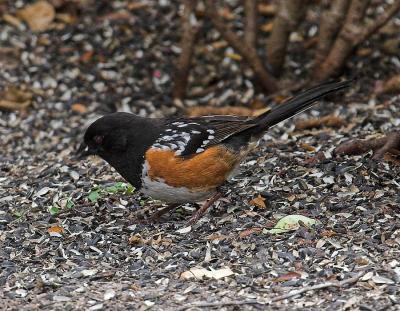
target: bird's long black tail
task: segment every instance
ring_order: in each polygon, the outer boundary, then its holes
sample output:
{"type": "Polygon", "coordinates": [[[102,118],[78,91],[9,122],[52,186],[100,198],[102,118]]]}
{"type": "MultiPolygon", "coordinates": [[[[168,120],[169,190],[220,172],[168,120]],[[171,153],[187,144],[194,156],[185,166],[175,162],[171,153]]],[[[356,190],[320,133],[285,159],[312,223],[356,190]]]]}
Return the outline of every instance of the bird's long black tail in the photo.
{"type": "Polygon", "coordinates": [[[301,112],[309,108],[319,99],[329,94],[348,87],[352,82],[350,79],[349,81],[337,82],[331,82],[322,84],[309,89],[290,99],[286,102],[267,112],[262,114],[253,120],[257,122],[260,125],[257,128],[257,132],[263,132],[268,128],[275,125],[280,122],[287,119],[292,117],[301,112]]]}

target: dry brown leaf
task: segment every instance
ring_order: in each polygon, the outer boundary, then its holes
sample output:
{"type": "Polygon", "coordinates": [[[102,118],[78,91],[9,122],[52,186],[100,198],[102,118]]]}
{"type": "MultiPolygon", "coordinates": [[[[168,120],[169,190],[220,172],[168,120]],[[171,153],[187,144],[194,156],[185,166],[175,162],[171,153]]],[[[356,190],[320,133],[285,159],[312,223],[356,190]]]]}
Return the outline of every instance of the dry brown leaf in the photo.
{"type": "Polygon", "coordinates": [[[223,40],[218,40],[220,41],[216,41],[212,43],[211,44],[212,48],[215,50],[223,48],[227,46],[228,45],[227,41],[223,40]]]}
{"type": "Polygon", "coordinates": [[[355,261],[357,265],[362,266],[367,265],[369,264],[369,260],[367,258],[363,257],[357,257],[359,258],[355,258],[355,261]]]}
{"type": "Polygon", "coordinates": [[[250,228],[243,231],[239,233],[239,237],[242,238],[246,237],[254,233],[260,233],[262,230],[262,228],[258,228],[257,227],[253,228],[250,228]]]}
{"type": "Polygon", "coordinates": [[[50,28],[50,26],[53,21],[55,17],[55,9],[51,4],[46,1],[38,1],[30,5],[25,6],[24,8],[17,11],[17,16],[23,20],[27,23],[31,30],[36,31],[44,31],[50,28]]]}
{"type": "Polygon", "coordinates": [[[144,2],[138,2],[134,1],[136,2],[131,2],[127,4],[127,9],[131,11],[132,11],[145,8],[148,7],[149,4],[144,2]]]}
{"type": "Polygon", "coordinates": [[[257,195],[259,196],[253,199],[249,202],[250,204],[259,208],[266,208],[265,200],[266,200],[265,198],[260,195],[257,195]]]}
{"type": "Polygon", "coordinates": [[[231,20],[235,19],[235,15],[233,14],[229,8],[225,7],[223,8],[221,8],[218,12],[221,17],[227,20],[231,20]]]}
{"type": "Polygon", "coordinates": [[[337,235],[335,231],[331,230],[325,230],[321,232],[321,236],[327,237],[331,237],[337,235]]]}
{"type": "Polygon", "coordinates": [[[18,67],[20,63],[20,58],[19,60],[20,54],[20,49],[16,47],[0,47],[0,67],[4,68],[11,69],[18,67]]]}
{"type": "Polygon", "coordinates": [[[117,21],[124,21],[129,20],[133,18],[133,15],[128,11],[124,10],[120,10],[118,11],[112,12],[105,15],[100,18],[100,20],[117,21]]]}
{"type": "Polygon", "coordinates": [[[382,50],[387,54],[392,55],[399,55],[400,53],[400,39],[398,38],[393,38],[385,41],[382,46],[382,50]]]}
{"type": "Polygon", "coordinates": [[[71,105],[71,110],[75,112],[82,113],[86,113],[87,111],[87,107],[84,105],[80,103],[75,103],[71,105]]]}
{"type": "Polygon", "coordinates": [[[9,87],[9,88],[5,90],[6,91],[0,93],[0,109],[15,110],[19,110],[27,108],[31,103],[32,98],[33,94],[30,92],[21,90],[15,87],[9,87]]]}
{"type": "Polygon", "coordinates": [[[12,15],[8,14],[4,14],[3,16],[3,20],[9,24],[15,27],[20,29],[21,28],[23,24],[22,23],[19,19],[12,15]]]}
{"type": "Polygon", "coordinates": [[[129,238],[128,243],[131,245],[141,245],[145,244],[145,242],[141,235],[137,233],[137,234],[134,235],[129,238]]]}
{"type": "Polygon", "coordinates": [[[215,279],[220,279],[234,274],[234,273],[229,267],[227,268],[223,268],[214,270],[210,270],[203,268],[192,268],[189,270],[182,273],[181,272],[180,278],[185,280],[194,278],[200,280],[204,277],[215,279]]]}
{"type": "Polygon", "coordinates": [[[273,22],[269,22],[267,23],[263,23],[265,24],[261,25],[260,30],[264,32],[269,33],[272,31],[273,27],[273,22]]]}
{"type": "Polygon", "coordinates": [[[359,48],[356,53],[358,55],[356,56],[364,57],[368,56],[374,51],[370,48],[359,48]]]}
{"type": "Polygon", "coordinates": [[[273,280],[275,282],[283,282],[298,278],[302,277],[301,276],[301,274],[296,272],[289,272],[285,274],[278,277],[273,280]]]}
{"type": "Polygon", "coordinates": [[[226,56],[232,59],[237,61],[241,61],[242,60],[242,56],[236,53],[226,53],[226,56]]]}
{"type": "Polygon", "coordinates": [[[70,15],[72,14],[64,13],[58,13],[55,18],[60,21],[66,24],[73,24],[77,21],[76,16],[70,15]]]}
{"type": "Polygon", "coordinates": [[[205,238],[210,241],[221,241],[227,238],[227,236],[220,234],[214,233],[210,235],[205,238]]]}
{"type": "Polygon", "coordinates": [[[306,143],[302,142],[301,142],[299,146],[305,150],[310,152],[314,152],[316,149],[316,148],[306,143]]]}
{"type": "Polygon", "coordinates": [[[343,119],[337,116],[331,115],[330,115],[320,118],[315,118],[306,120],[298,121],[296,124],[296,128],[297,130],[301,130],[315,128],[319,128],[324,126],[329,127],[337,128],[341,127],[345,123],[343,119]]]}
{"type": "Polygon", "coordinates": [[[400,159],[398,157],[394,156],[389,153],[386,153],[383,158],[384,160],[392,163],[393,164],[400,166],[400,159]]]}
{"type": "Polygon", "coordinates": [[[94,53],[93,49],[88,51],[84,52],[79,59],[80,62],[87,63],[92,60],[94,53]]]}
{"type": "Polygon", "coordinates": [[[389,80],[385,81],[379,81],[375,87],[374,93],[378,94],[399,94],[400,92],[400,74],[392,77],[389,80]]]}
{"type": "Polygon", "coordinates": [[[260,3],[258,6],[258,10],[261,15],[270,16],[272,16],[276,14],[277,10],[277,6],[274,4],[270,4],[260,3]]]}

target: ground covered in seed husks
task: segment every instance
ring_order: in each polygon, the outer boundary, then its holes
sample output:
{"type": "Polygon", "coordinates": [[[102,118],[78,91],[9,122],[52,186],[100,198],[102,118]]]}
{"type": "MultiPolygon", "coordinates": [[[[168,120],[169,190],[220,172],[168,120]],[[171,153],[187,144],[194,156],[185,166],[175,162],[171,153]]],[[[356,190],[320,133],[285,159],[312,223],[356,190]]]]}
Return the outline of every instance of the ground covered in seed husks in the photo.
{"type": "MultiPolygon", "coordinates": [[[[400,125],[399,97],[391,95],[373,96],[376,81],[383,81],[400,70],[399,57],[386,54],[376,47],[382,38],[375,36],[349,64],[348,74],[361,77],[350,90],[322,102],[312,110],[274,128],[266,134],[258,150],[249,156],[224,199],[192,228],[185,228],[185,222],[195,209],[195,205],[187,205],[164,217],[159,223],[144,224],[137,221],[138,213],[149,215],[160,204],[141,197],[112,169],[97,157],[79,162],[72,157],[87,124],[104,113],[120,110],[151,116],[182,114],[182,107],[173,103],[169,95],[173,76],[173,62],[179,50],[179,19],[176,1],[146,1],[146,6],[133,1],[98,1],[85,8],[74,2],[53,1],[57,14],[50,24],[26,25],[16,13],[27,1],[0,1],[0,88],[4,93],[1,98],[22,107],[0,111],[0,296],[2,309],[103,310],[183,310],[186,306],[196,310],[211,308],[230,310],[274,309],[395,310],[400,296],[400,194],[400,166],[397,160],[373,162],[370,155],[336,157],[333,151],[336,146],[350,138],[370,138],[389,132],[400,125]],[[309,228],[303,222],[298,229],[278,234],[270,230],[283,216],[302,215],[318,222],[309,228]],[[336,114],[340,119],[318,128],[294,124],[302,119],[316,118],[336,114]],[[43,27],[35,33],[29,27],[43,27]]],[[[195,62],[191,75],[189,98],[183,107],[211,104],[217,106],[246,105],[257,94],[257,102],[269,102],[259,94],[250,73],[221,41],[218,33],[209,28],[196,49],[195,62]]],[[[309,29],[299,29],[298,37],[292,45],[295,57],[288,62],[293,72],[289,79],[305,75],[308,65],[301,39],[307,38],[309,29]]],[[[234,16],[239,15],[234,27],[241,28],[240,12],[236,10],[234,16]]]]}

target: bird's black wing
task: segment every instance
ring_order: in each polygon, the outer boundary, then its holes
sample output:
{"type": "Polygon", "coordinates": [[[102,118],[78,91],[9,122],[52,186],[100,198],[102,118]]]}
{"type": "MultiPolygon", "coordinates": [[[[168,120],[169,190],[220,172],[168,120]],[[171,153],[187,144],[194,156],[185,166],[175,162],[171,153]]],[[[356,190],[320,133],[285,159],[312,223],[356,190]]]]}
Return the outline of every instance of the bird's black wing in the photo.
{"type": "Polygon", "coordinates": [[[188,156],[203,152],[209,147],[220,143],[231,136],[257,125],[251,122],[252,117],[230,116],[208,116],[189,118],[172,119],[166,122],[165,129],[152,148],[168,149],[175,150],[177,155],[184,156],[188,156]]]}

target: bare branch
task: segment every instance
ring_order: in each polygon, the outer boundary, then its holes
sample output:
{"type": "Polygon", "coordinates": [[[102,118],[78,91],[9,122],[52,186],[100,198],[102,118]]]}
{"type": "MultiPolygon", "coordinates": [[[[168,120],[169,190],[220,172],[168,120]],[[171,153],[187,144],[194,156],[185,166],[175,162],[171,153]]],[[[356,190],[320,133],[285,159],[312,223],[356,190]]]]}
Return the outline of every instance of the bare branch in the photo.
{"type": "Polygon", "coordinates": [[[386,9],[384,13],[383,13],[375,19],[375,21],[368,23],[364,28],[364,30],[360,39],[359,42],[360,43],[364,41],[386,24],[394,15],[400,11],[400,0],[396,0],[388,9],[386,9]]]}
{"type": "Polygon", "coordinates": [[[386,136],[387,139],[385,144],[378,150],[374,153],[373,159],[376,160],[382,159],[385,154],[386,153],[393,149],[394,150],[400,150],[400,132],[392,132],[386,136]]]}
{"type": "Polygon", "coordinates": [[[266,92],[275,92],[278,88],[278,84],[276,80],[267,72],[264,66],[255,49],[244,42],[239,36],[229,29],[227,27],[224,22],[217,13],[217,9],[214,0],[206,0],[206,14],[210,19],[223,38],[239,53],[248,64],[251,68],[257,77],[260,83],[266,92]]]}
{"type": "Polygon", "coordinates": [[[244,0],[244,4],[243,2],[244,7],[245,19],[244,38],[246,43],[250,46],[254,48],[256,48],[256,44],[257,24],[257,5],[258,1],[256,0],[244,0]]]}
{"type": "Polygon", "coordinates": [[[400,9],[400,0],[397,0],[375,21],[366,26],[364,25],[363,21],[365,13],[370,1],[368,0],[352,0],[345,22],[326,59],[314,70],[314,82],[323,81],[336,74],[341,70],[350,54],[352,53],[356,46],[360,44],[381,27],[387,23],[400,9]]]}
{"type": "Polygon", "coordinates": [[[374,152],[373,159],[378,160],[382,159],[387,152],[392,153],[398,153],[400,150],[400,131],[395,131],[388,134],[384,137],[375,139],[363,140],[358,139],[345,142],[338,146],[335,150],[335,154],[342,155],[340,154],[351,155],[359,155],[367,152],[371,150],[375,151],[374,152]]]}
{"type": "Polygon", "coordinates": [[[346,16],[347,11],[349,6],[350,0],[333,0],[330,9],[325,11],[321,14],[318,44],[316,52],[315,67],[316,67],[325,59],[328,54],[346,16]]]}
{"type": "Polygon", "coordinates": [[[305,13],[308,1],[300,0],[281,0],[278,12],[274,20],[272,32],[267,44],[267,53],[268,61],[272,68],[274,75],[278,76],[283,66],[290,34],[295,28],[301,20],[305,13]]]}
{"type": "Polygon", "coordinates": [[[352,1],[349,8],[348,14],[346,18],[345,24],[350,25],[355,25],[357,26],[361,24],[364,18],[367,9],[370,3],[370,0],[352,0],[352,1]]]}
{"type": "Polygon", "coordinates": [[[193,54],[194,47],[196,36],[199,28],[194,15],[194,11],[198,0],[183,0],[184,9],[182,16],[182,35],[180,45],[181,49],[181,53],[177,61],[176,67],[177,71],[175,79],[175,83],[173,87],[172,94],[174,99],[182,99],[185,97],[188,81],[190,65],[193,54]]]}
{"type": "Polygon", "coordinates": [[[313,291],[327,288],[332,287],[343,287],[357,282],[366,272],[359,272],[353,277],[346,279],[342,281],[338,282],[331,281],[311,286],[307,286],[302,288],[298,290],[293,290],[286,294],[275,297],[268,301],[264,302],[253,300],[230,301],[210,302],[203,302],[184,306],[177,309],[177,311],[182,311],[186,310],[190,308],[199,308],[231,306],[235,306],[252,305],[262,307],[269,304],[291,298],[302,294],[309,291],[313,291]]]}

